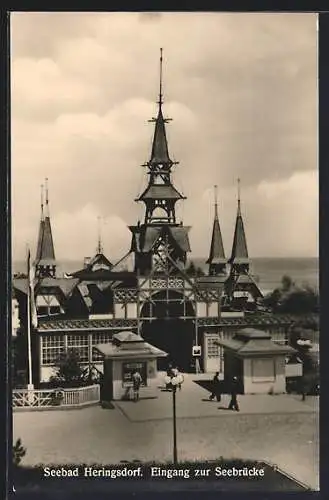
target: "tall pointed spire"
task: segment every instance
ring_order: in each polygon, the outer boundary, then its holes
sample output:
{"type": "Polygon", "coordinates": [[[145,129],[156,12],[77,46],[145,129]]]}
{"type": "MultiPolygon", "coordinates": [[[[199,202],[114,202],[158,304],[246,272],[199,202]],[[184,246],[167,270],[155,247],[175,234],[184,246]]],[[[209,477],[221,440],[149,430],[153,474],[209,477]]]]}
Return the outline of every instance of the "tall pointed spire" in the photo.
{"type": "Polygon", "coordinates": [[[44,214],[43,193],[43,187],[42,185],[41,206],[41,219],[37,248],[36,261],[35,259],[37,277],[54,277],[56,273],[56,263],[52,233],[50,218],[49,207],[48,184],[48,178],[45,178],[45,212],[44,214]]]}
{"type": "Polygon", "coordinates": [[[250,261],[247,248],[247,243],[241,209],[241,196],[240,179],[238,179],[237,194],[237,212],[233,243],[231,256],[229,262],[231,265],[229,278],[226,283],[226,293],[233,306],[242,309],[250,307],[250,297],[254,303],[257,298],[262,297],[262,293],[259,288],[250,272],[250,261]]]}
{"type": "Polygon", "coordinates": [[[162,114],[163,94],[163,52],[160,48],[160,71],[159,98],[157,102],[159,107],[157,118],[152,118],[150,121],[155,123],[155,127],[150,161],[145,164],[148,168],[149,182],[144,192],[135,200],[144,202],[146,206],[145,223],[164,224],[176,224],[175,205],[177,201],[186,198],[173,186],[171,178],[172,167],[179,162],[173,162],[169,156],[168,145],[166,136],[165,123],[170,119],[165,119],[162,114]]]}
{"type": "Polygon", "coordinates": [[[103,250],[101,238],[101,218],[102,217],[98,216],[98,241],[97,250],[97,254],[102,254],[103,252],[103,250]]]}
{"type": "Polygon", "coordinates": [[[213,227],[211,243],[209,257],[206,264],[209,264],[209,273],[210,275],[225,273],[226,260],[225,255],[220,227],[218,214],[218,210],[217,185],[214,185],[214,192],[215,200],[214,207],[215,213],[213,227]]]}
{"type": "Polygon", "coordinates": [[[144,223],[129,227],[132,233],[131,249],[135,254],[135,270],[141,275],[145,275],[156,268],[160,263],[169,265],[162,270],[166,272],[176,272],[172,267],[172,262],[177,263],[178,268],[185,268],[187,252],[190,252],[189,238],[188,234],[189,228],[176,220],[176,203],[186,198],[175,187],[172,180],[173,166],[178,163],[171,160],[169,153],[165,126],[168,121],[163,115],[163,51],[161,47],[160,55],[159,94],[157,104],[158,109],[157,117],[149,120],[155,124],[150,160],[143,165],[147,170],[148,181],[145,189],[134,201],[145,203],[144,223]],[[169,254],[171,263],[169,264],[169,254]]]}
{"type": "Polygon", "coordinates": [[[165,123],[171,120],[163,117],[162,109],[163,99],[163,50],[161,47],[160,52],[160,66],[159,89],[159,98],[157,102],[159,107],[158,112],[157,118],[153,118],[149,121],[155,122],[155,128],[152,146],[151,156],[149,164],[156,165],[160,164],[165,165],[170,168],[174,163],[170,158],[169,153],[165,127],[165,123]]]}
{"type": "Polygon", "coordinates": [[[246,237],[244,227],[241,211],[241,202],[240,183],[240,179],[238,179],[238,191],[237,204],[238,204],[236,221],[233,242],[232,251],[230,261],[231,264],[248,264],[249,262],[246,237]]]}

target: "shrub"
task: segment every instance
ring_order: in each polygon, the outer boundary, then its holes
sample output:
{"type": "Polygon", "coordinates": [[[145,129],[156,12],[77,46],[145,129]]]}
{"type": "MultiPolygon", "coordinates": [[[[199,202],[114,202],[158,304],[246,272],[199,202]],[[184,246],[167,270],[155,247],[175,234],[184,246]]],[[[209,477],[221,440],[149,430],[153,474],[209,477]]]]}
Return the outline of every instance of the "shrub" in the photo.
{"type": "Polygon", "coordinates": [[[23,447],[22,442],[20,438],[18,438],[13,446],[13,454],[12,456],[14,465],[17,466],[21,463],[22,458],[26,455],[26,448],[23,447]]]}

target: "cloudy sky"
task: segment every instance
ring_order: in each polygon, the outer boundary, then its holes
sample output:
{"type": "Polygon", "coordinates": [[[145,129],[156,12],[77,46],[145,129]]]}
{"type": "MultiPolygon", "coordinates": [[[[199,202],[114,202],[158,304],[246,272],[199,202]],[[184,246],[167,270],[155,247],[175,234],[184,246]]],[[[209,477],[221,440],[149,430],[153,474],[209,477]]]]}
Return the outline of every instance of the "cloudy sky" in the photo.
{"type": "Polygon", "coordinates": [[[250,256],[316,256],[318,252],[317,95],[317,39],[315,14],[137,13],[14,13],[11,18],[12,58],[12,199],[13,259],[23,259],[27,241],[35,250],[40,212],[40,187],[45,177],[49,178],[50,205],[56,254],[59,259],[80,259],[95,252],[97,241],[97,217],[101,216],[104,252],[113,261],[129,249],[130,233],[127,226],[143,216],[143,207],[133,201],[145,185],[145,170],[140,166],[149,156],[154,126],[146,121],[156,113],[160,46],[164,49],[164,112],[173,119],[167,129],[170,150],[173,158],[181,163],[175,168],[174,183],[188,197],[177,209],[178,215],[191,229],[192,256],[205,256],[209,251],[213,213],[213,185],[218,183],[220,218],[226,254],[231,250],[236,210],[236,178],[241,177],[242,205],[250,256]]]}

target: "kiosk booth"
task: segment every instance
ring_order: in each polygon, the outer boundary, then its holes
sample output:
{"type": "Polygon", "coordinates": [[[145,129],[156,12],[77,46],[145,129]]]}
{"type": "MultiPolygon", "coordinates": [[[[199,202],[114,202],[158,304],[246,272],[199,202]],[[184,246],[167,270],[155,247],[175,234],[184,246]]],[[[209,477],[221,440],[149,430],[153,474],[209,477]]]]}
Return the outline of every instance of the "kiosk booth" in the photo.
{"type": "Polygon", "coordinates": [[[233,377],[236,376],[238,380],[239,392],[243,394],[251,394],[286,393],[286,356],[297,351],[291,347],[286,345],[280,345],[271,340],[271,336],[269,333],[251,328],[241,329],[231,340],[217,340],[216,343],[224,348],[224,381],[225,385],[229,385],[233,377]]]}
{"type": "Polygon", "coordinates": [[[168,356],[167,353],[146,342],[141,336],[129,331],[123,331],[113,335],[112,343],[106,344],[98,344],[93,348],[103,355],[104,371],[101,393],[101,399],[104,401],[130,399],[132,390],[132,375],[136,370],[140,373],[142,380],[140,391],[140,399],[147,398],[157,397],[157,358],[168,356]]]}

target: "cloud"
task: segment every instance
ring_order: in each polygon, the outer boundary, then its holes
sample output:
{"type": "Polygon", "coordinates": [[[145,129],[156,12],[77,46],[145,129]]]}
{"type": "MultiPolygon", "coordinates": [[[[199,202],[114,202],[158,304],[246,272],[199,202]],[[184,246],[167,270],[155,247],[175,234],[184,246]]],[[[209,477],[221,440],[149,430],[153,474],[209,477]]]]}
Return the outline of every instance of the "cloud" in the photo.
{"type": "MultiPolygon", "coordinates": [[[[229,238],[234,223],[236,178],[241,176],[245,196],[251,195],[248,211],[250,246],[254,254],[287,253],[314,252],[317,247],[317,175],[317,86],[316,16],[312,14],[262,14],[164,13],[160,15],[132,13],[12,13],[12,158],[13,232],[30,240],[39,218],[39,186],[44,178],[49,177],[52,215],[55,219],[61,212],[76,218],[88,206],[97,207],[98,215],[112,214],[129,223],[134,223],[144,212],[133,201],[146,182],[145,172],[140,165],[149,157],[154,125],[146,123],[156,112],[159,66],[159,47],[164,47],[164,113],[175,120],[166,127],[172,158],[180,161],[174,172],[175,185],[189,198],[183,206],[178,204],[178,213],[194,226],[191,235],[194,253],[198,255],[208,252],[212,216],[211,205],[204,203],[202,195],[216,182],[226,204],[224,228],[229,238]],[[300,228],[286,233],[275,220],[279,204],[285,212],[281,227],[300,228]],[[257,233],[267,230],[269,219],[277,234],[277,240],[270,235],[261,241],[257,233]],[[304,213],[303,219],[287,204],[283,190],[287,184],[291,203],[304,213]],[[303,235],[310,232],[306,248],[303,235]],[[279,235],[285,240],[278,246],[279,235]]],[[[60,238],[61,254],[71,253],[71,247],[60,238]]],[[[19,252],[15,242],[14,252],[19,252]]]]}

